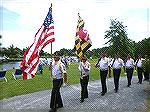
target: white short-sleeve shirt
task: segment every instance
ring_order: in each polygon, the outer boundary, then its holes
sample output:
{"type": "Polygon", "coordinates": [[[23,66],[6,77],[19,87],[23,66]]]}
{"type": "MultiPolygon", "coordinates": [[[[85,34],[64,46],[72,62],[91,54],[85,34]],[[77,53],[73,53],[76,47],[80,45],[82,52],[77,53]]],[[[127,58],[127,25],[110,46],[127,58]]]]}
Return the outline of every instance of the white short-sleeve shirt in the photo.
{"type": "Polygon", "coordinates": [[[102,58],[101,57],[101,61],[100,59],[98,66],[99,64],[100,70],[108,70],[109,63],[109,59],[106,57],[102,58]]]}
{"type": "Polygon", "coordinates": [[[55,79],[59,79],[63,78],[63,67],[61,63],[61,62],[56,63],[58,64],[53,63],[52,66],[52,78],[55,79]]]}
{"type": "Polygon", "coordinates": [[[118,69],[124,66],[124,63],[122,59],[121,58],[115,59],[115,62],[114,59],[112,60],[110,66],[111,64],[112,68],[118,69]]]}
{"type": "Polygon", "coordinates": [[[125,63],[125,67],[128,68],[133,68],[134,66],[134,61],[131,57],[129,60],[128,58],[126,62],[125,63]]]}

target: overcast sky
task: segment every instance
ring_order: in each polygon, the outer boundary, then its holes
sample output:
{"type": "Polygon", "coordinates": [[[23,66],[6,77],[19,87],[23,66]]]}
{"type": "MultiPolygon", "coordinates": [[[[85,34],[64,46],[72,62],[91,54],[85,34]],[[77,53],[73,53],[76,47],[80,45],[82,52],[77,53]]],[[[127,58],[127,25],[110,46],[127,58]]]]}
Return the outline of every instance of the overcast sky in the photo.
{"type": "MultiPolygon", "coordinates": [[[[53,3],[53,9],[52,7],[54,23],[55,31],[55,37],[56,41],[53,44],[53,52],[59,50],[63,48],[72,49],[74,46],[75,36],[78,17],[77,13],[79,12],[81,17],[85,22],[85,27],[88,31],[90,35],[93,44],[91,49],[96,48],[100,48],[104,46],[104,43],[108,40],[104,40],[105,31],[109,29],[110,23],[110,19],[116,19],[123,23],[123,25],[128,27],[127,28],[128,37],[133,40],[137,42],[149,36],[148,31],[148,27],[150,30],[150,23],[148,23],[148,15],[150,15],[150,0],[2,0],[0,7],[1,22],[0,33],[2,36],[1,42],[3,47],[8,47],[13,44],[15,47],[24,48],[30,46],[33,42],[35,34],[42,24],[46,16],[49,9],[51,3],[53,3]],[[149,7],[149,14],[146,12],[149,7]]],[[[50,44],[43,50],[50,53],[50,44]]]]}

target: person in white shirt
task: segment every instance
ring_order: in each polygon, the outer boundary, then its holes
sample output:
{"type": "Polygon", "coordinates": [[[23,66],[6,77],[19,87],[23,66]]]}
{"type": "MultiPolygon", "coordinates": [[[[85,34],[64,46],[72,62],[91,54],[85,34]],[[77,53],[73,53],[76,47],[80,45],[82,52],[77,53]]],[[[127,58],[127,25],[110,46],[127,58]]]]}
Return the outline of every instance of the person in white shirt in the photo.
{"type": "MultiPolygon", "coordinates": [[[[143,68],[144,74],[144,81],[149,81],[150,77],[150,75],[148,74],[150,74],[148,69],[144,64],[143,68]]],[[[144,58],[144,62],[142,63],[147,63],[148,61],[149,60],[147,55],[145,55],[144,58]]]]}
{"type": "Polygon", "coordinates": [[[116,93],[117,93],[119,85],[119,81],[121,70],[121,69],[124,65],[124,63],[122,59],[118,57],[120,56],[118,54],[116,55],[115,56],[112,60],[110,64],[110,66],[111,66],[113,70],[113,74],[114,78],[115,89],[114,89],[116,93]]]}
{"type": "Polygon", "coordinates": [[[110,56],[108,57],[109,61],[109,65],[108,72],[108,77],[111,78],[111,68],[110,64],[111,64],[113,58],[110,56]]]}
{"type": "Polygon", "coordinates": [[[87,58],[83,56],[81,59],[81,61],[79,67],[78,67],[80,71],[80,77],[81,91],[81,103],[85,101],[83,100],[86,98],[88,98],[88,89],[87,88],[89,80],[90,68],[90,64],[87,60],[87,58]]]}
{"type": "Polygon", "coordinates": [[[131,86],[131,82],[133,74],[134,68],[134,61],[131,57],[130,54],[128,54],[127,59],[125,62],[125,67],[127,75],[128,84],[127,87],[130,87],[131,86]]]}
{"type": "Polygon", "coordinates": [[[64,82],[63,86],[67,86],[68,80],[67,67],[67,63],[65,57],[62,57],[61,60],[63,68],[64,78],[64,82]]]}
{"type": "Polygon", "coordinates": [[[142,76],[143,71],[142,64],[144,60],[141,55],[139,55],[137,61],[136,59],[135,66],[137,67],[138,79],[139,79],[138,83],[141,84],[142,84],[143,74],[142,76]]]}
{"type": "Polygon", "coordinates": [[[104,93],[107,93],[106,78],[108,73],[109,63],[109,59],[107,58],[105,53],[102,53],[101,58],[100,58],[95,66],[100,68],[100,76],[101,80],[102,90],[101,94],[102,96],[106,94],[104,93]]]}
{"type": "Polygon", "coordinates": [[[63,68],[62,63],[58,60],[60,60],[60,57],[58,56],[54,56],[54,61],[52,64],[51,62],[50,69],[51,74],[50,78],[51,78],[53,82],[53,86],[51,96],[50,106],[51,110],[49,111],[56,112],[57,108],[59,108],[63,107],[62,99],[60,93],[60,88],[63,83],[63,68]]]}

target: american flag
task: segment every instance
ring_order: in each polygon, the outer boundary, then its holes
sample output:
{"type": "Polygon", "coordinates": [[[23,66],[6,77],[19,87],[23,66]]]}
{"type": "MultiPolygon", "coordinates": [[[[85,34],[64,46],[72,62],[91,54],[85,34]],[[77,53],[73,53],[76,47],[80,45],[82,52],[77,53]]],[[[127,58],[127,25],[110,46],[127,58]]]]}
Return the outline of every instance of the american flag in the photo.
{"type": "Polygon", "coordinates": [[[33,44],[25,51],[23,61],[22,59],[21,67],[23,74],[23,80],[25,80],[30,79],[34,77],[37,70],[38,64],[39,64],[39,60],[41,51],[44,47],[50,43],[55,41],[54,34],[54,22],[52,16],[52,5],[49,9],[49,11],[44,21],[44,22],[40,28],[35,35],[33,44]]]}

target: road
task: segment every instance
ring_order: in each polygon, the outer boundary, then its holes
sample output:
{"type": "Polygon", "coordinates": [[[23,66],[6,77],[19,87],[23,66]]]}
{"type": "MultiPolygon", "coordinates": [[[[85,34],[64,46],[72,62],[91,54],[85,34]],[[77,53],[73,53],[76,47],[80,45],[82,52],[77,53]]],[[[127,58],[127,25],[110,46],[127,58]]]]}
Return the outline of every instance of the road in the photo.
{"type": "MultiPolygon", "coordinates": [[[[58,112],[117,112],[139,112],[143,111],[147,108],[144,102],[147,96],[147,94],[144,90],[144,89],[147,85],[149,83],[145,81],[141,84],[137,84],[138,79],[136,75],[133,78],[131,87],[127,87],[127,81],[126,77],[121,77],[120,80],[119,90],[118,93],[114,93],[114,87],[113,78],[111,78],[107,79],[107,83],[108,91],[104,96],[100,96],[101,88],[100,80],[95,81],[91,81],[88,86],[89,94],[89,98],[87,99],[82,103],[80,103],[80,86],[79,84],[67,86],[68,87],[62,87],[61,90],[61,94],[63,99],[64,107],[60,109],[58,109],[58,112]]],[[[46,91],[42,91],[24,95],[18,96],[13,97],[8,99],[0,100],[1,112],[48,112],[49,110],[50,98],[51,94],[51,90],[44,90],[46,91]]]]}

